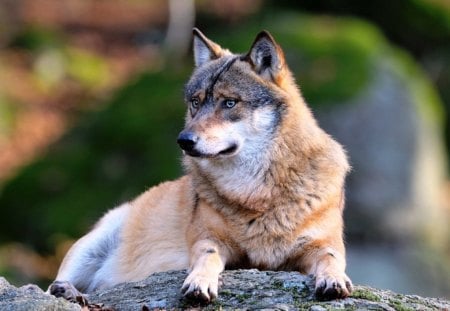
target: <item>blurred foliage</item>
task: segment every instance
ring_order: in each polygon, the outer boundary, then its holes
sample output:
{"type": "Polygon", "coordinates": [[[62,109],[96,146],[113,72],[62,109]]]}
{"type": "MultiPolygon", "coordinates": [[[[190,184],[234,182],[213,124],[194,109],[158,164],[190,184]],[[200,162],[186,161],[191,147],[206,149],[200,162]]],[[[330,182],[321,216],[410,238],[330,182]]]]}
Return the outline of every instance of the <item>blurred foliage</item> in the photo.
{"type": "Polygon", "coordinates": [[[59,33],[53,29],[48,29],[40,27],[32,27],[30,26],[23,29],[11,43],[10,47],[25,50],[35,55],[35,59],[34,70],[39,84],[46,91],[52,91],[66,77],[74,80],[80,83],[82,87],[89,89],[93,89],[101,87],[105,85],[110,75],[107,64],[101,57],[82,49],[72,47],[67,44],[63,34],[59,33]]]}
{"type": "Polygon", "coordinates": [[[100,57],[79,49],[66,49],[67,65],[67,71],[69,76],[81,82],[85,87],[90,88],[94,88],[103,86],[107,81],[110,75],[108,71],[108,67],[104,61],[100,57]]]}
{"type": "Polygon", "coordinates": [[[24,27],[15,37],[11,42],[10,46],[15,48],[19,48],[31,51],[37,51],[41,49],[52,47],[56,48],[60,48],[64,46],[64,35],[53,29],[51,29],[29,25],[28,27],[24,27]]]}
{"type": "Polygon", "coordinates": [[[123,201],[131,198],[162,179],[180,176],[180,167],[176,160],[181,155],[174,141],[182,125],[184,109],[181,90],[188,73],[161,72],[143,75],[120,91],[104,110],[86,115],[73,130],[60,141],[49,149],[47,154],[26,168],[3,188],[0,204],[3,215],[1,219],[1,242],[17,240],[33,245],[39,249],[49,251],[54,247],[61,235],[78,236],[83,232],[107,209],[123,201]]]}
{"type": "Polygon", "coordinates": [[[261,29],[261,25],[267,27],[284,49],[288,63],[294,74],[301,83],[302,93],[310,104],[317,105],[332,103],[352,97],[366,85],[369,79],[371,63],[374,57],[385,45],[385,41],[378,31],[371,25],[356,19],[313,18],[307,15],[288,13],[277,14],[272,12],[269,16],[259,17],[249,23],[238,25],[233,28],[233,36],[217,30],[216,41],[233,50],[244,52],[248,50],[256,35],[261,29]]]}
{"type": "MultiPolygon", "coordinates": [[[[428,75],[433,81],[443,99],[445,106],[443,116],[446,120],[445,125],[445,136],[447,147],[447,158],[450,162],[450,37],[450,2],[446,0],[405,0],[387,1],[369,0],[365,1],[353,0],[330,0],[318,1],[312,0],[296,1],[292,0],[284,1],[274,1],[269,1],[273,8],[282,7],[286,8],[336,16],[357,16],[368,20],[376,24],[383,32],[390,41],[406,49],[416,57],[415,61],[419,61],[424,65],[428,75]]],[[[450,173],[450,165],[447,172],[450,173]]]]}
{"type": "Polygon", "coordinates": [[[270,1],[274,7],[294,8],[308,11],[328,14],[350,16],[348,15],[359,16],[372,21],[380,27],[389,39],[405,47],[412,51],[417,55],[432,51],[439,47],[448,47],[450,34],[450,3],[446,0],[408,0],[386,1],[369,0],[365,1],[351,0],[332,0],[318,1],[312,0],[296,1],[291,0],[287,1],[270,1]]]}
{"type": "Polygon", "coordinates": [[[14,123],[16,115],[17,106],[12,104],[10,99],[9,99],[2,94],[0,94],[0,141],[3,137],[3,135],[8,135],[14,123]]]}
{"type": "Polygon", "coordinates": [[[423,70],[408,53],[401,49],[393,47],[390,50],[391,56],[402,66],[393,66],[393,67],[406,83],[405,84],[412,95],[412,99],[421,115],[425,117],[429,124],[432,124],[440,130],[445,127],[445,108],[437,90],[426,74],[423,70]]]}

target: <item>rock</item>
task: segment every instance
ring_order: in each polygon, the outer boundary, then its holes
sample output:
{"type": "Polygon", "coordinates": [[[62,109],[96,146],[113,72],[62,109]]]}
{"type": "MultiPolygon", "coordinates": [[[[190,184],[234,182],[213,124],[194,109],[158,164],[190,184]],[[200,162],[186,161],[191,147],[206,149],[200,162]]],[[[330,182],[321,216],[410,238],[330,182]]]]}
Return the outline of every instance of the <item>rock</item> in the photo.
{"type": "Polygon", "coordinates": [[[426,103],[417,103],[417,96],[411,88],[413,84],[399,73],[401,66],[398,59],[386,57],[373,68],[371,82],[358,95],[349,100],[317,110],[317,114],[320,124],[340,142],[345,146],[349,154],[353,169],[348,179],[347,188],[347,233],[352,237],[362,237],[371,242],[376,235],[377,240],[401,241],[419,237],[429,243],[443,245],[447,243],[448,231],[447,219],[442,208],[441,193],[446,171],[444,152],[440,134],[442,129],[438,117],[426,111],[426,103]]]}
{"type": "MultiPolygon", "coordinates": [[[[250,310],[260,309],[273,310],[312,310],[316,311],[331,310],[450,310],[450,301],[441,299],[402,295],[387,291],[361,286],[356,286],[353,296],[347,299],[324,302],[319,302],[314,299],[312,288],[313,281],[310,277],[294,272],[278,272],[251,270],[224,271],[222,278],[222,285],[219,292],[219,298],[208,305],[203,305],[184,299],[180,293],[180,289],[186,275],[186,271],[173,271],[154,274],[140,282],[120,284],[110,289],[96,291],[86,297],[91,306],[95,304],[96,310],[107,310],[128,311],[162,309],[195,309],[213,310],[220,309],[229,310],[233,309],[250,310]]],[[[81,310],[80,306],[48,295],[34,285],[17,288],[11,285],[4,279],[0,277],[0,310],[81,310]]]]}
{"type": "Polygon", "coordinates": [[[0,277],[0,310],[5,311],[30,311],[63,310],[72,311],[81,310],[81,308],[78,304],[71,303],[61,298],[56,298],[43,292],[38,286],[30,284],[17,288],[11,285],[2,277],[0,277]]]}
{"type": "Polygon", "coordinates": [[[382,40],[378,40],[377,46],[385,46],[373,55],[369,81],[355,96],[339,101],[335,100],[316,108],[315,114],[323,128],[345,146],[349,154],[352,170],[347,180],[345,220],[347,241],[348,272],[356,282],[406,293],[414,292],[426,296],[445,296],[450,299],[450,275],[448,271],[449,258],[447,250],[450,240],[450,222],[442,195],[444,190],[446,166],[444,147],[442,139],[442,105],[431,85],[417,66],[404,54],[382,40]]]}

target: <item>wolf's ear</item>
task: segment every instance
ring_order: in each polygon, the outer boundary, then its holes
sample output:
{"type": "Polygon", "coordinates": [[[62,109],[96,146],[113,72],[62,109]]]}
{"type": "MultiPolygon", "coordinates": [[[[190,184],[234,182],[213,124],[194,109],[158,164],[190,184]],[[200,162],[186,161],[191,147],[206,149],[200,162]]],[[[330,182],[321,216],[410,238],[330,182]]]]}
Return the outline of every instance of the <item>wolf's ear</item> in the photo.
{"type": "Polygon", "coordinates": [[[261,31],[257,36],[247,56],[253,66],[254,69],[258,74],[267,79],[275,79],[284,67],[285,61],[283,52],[273,38],[270,33],[266,31],[261,31]]]}
{"type": "Polygon", "coordinates": [[[193,28],[193,41],[194,61],[197,68],[205,63],[218,58],[223,55],[223,51],[221,47],[217,44],[207,38],[201,31],[196,28],[193,28]]]}

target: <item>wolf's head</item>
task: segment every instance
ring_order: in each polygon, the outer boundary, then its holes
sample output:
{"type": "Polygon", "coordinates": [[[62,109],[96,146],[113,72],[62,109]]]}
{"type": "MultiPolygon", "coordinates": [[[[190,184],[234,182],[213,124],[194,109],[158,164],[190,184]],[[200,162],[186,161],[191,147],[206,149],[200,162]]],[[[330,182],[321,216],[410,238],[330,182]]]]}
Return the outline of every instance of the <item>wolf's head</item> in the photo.
{"type": "Polygon", "coordinates": [[[288,108],[287,103],[292,102],[292,96],[297,101],[301,98],[286,64],[283,52],[268,32],[264,31],[258,34],[248,53],[239,55],[232,53],[205,37],[198,29],[194,29],[194,58],[196,67],[192,76],[185,87],[185,101],[188,107],[185,127],[178,137],[178,143],[188,156],[217,161],[234,158],[250,159],[265,152],[268,147],[288,108]]]}
{"type": "Polygon", "coordinates": [[[185,153],[184,162],[186,170],[193,178],[196,191],[206,191],[204,196],[211,198],[220,193],[220,198],[250,209],[261,210],[268,208],[273,197],[287,198],[291,195],[297,196],[299,191],[307,186],[302,176],[315,176],[307,180],[311,189],[315,189],[318,171],[328,174],[323,180],[327,180],[325,187],[331,188],[333,176],[339,176],[336,188],[340,191],[348,165],[343,148],[321,130],[303,99],[286,64],[283,52],[269,33],[264,31],[257,35],[248,52],[244,54],[234,54],[208,39],[198,30],[194,28],[194,58],[196,67],[185,88],[185,101],[188,106],[185,127],[178,136],[178,143],[185,153]]]}

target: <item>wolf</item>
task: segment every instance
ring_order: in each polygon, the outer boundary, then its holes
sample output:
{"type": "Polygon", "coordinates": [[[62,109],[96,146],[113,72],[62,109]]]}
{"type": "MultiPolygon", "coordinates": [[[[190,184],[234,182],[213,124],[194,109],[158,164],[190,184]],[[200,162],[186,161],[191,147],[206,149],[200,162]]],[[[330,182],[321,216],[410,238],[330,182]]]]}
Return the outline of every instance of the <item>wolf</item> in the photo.
{"type": "Polygon", "coordinates": [[[194,27],[193,44],[195,68],[185,87],[184,100],[187,106],[185,126],[176,140],[183,151],[183,162],[186,175],[177,180],[163,183],[148,190],[135,199],[108,212],[89,233],[75,243],[64,258],[55,281],[49,287],[49,293],[68,299],[122,282],[138,281],[155,272],[188,268],[188,275],[181,289],[184,296],[207,302],[218,297],[219,274],[225,269],[246,268],[293,271],[313,275],[315,279],[315,293],[318,298],[326,300],[346,297],[352,292],[352,284],[345,272],[346,264],[343,233],[344,185],[349,166],[344,148],[320,128],[303,98],[286,63],[283,51],[268,31],[260,32],[246,54],[234,54],[209,39],[194,27]]]}

